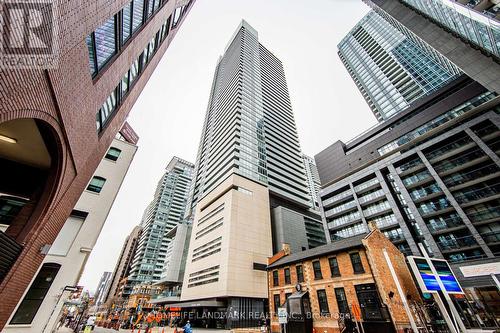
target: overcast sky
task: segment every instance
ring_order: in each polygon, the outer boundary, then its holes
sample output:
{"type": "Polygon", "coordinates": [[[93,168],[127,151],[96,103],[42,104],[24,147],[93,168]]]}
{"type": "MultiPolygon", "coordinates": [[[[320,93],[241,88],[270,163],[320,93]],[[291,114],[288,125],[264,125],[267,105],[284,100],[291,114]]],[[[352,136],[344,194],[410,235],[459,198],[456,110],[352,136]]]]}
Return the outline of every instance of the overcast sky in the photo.
{"type": "Polygon", "coordinates": [[[216,63],[241,20],[244,19],[259,32],[259,41],[283,62],[303,153],[313,156],[337,140],[347,141],[374,124],[376,120],[338,57],[336,45],[357,22],[368,12],[369,8],[360,0],[197,0],[173,41],[169,47],[131,112],[129,122],[139,135],[139,148],[95,247],[88,261],[80,283],[90,290],[95,290],[103,271],[113,271],[124,240],[133,227],[139,223],[144,210],[152,198],[156,185],[171,157],[177,156],[194,163],[216,63]]]}

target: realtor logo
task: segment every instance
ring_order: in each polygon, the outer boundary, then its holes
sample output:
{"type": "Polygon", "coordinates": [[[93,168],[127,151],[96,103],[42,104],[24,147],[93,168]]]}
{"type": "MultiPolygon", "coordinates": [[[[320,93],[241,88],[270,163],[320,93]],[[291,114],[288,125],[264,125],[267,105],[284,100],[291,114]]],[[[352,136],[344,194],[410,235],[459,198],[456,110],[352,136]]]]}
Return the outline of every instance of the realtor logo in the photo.
{"type": "Polygon", "coordinates": [[[57,24],[55,12],[56,7],[52,0],[3,0],[0,4],[0,68],[19,68],[48,69],[55,68],[57,64],[57,24]]]}

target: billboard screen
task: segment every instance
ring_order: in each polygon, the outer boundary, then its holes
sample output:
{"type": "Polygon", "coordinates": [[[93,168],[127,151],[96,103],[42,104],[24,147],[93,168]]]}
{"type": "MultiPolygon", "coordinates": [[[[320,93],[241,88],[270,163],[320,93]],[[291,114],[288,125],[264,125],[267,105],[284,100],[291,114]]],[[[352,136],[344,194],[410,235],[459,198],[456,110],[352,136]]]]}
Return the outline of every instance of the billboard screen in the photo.
{"type": "Polygon", "coordinates": [[[456,278],[447,262],[445,260],[431,259],[432,264],[437,273],[437,277],[433,272],[426,258],[409,256],[408,259],[411,267],[420,287],[424,293],[430,293],[439,291],[440,287],[437,278],[441,281],[446,292],[451,293],[457,293],[462,294],[463,292],[456,278]]]}
{"type": "Polygon", "coordinates": [[[462,293],[462,290],[459,284],[450,267],[446,261],[431,259],[432,262],[442,283],[444,286],[446,291],[450,293],[462,293]]]}

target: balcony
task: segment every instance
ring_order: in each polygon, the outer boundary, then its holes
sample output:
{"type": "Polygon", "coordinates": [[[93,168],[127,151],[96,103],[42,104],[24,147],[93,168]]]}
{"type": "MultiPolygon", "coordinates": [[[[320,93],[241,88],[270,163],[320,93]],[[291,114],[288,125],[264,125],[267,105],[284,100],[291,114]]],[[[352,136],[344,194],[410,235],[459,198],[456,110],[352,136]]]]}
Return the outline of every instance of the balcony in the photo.
{"type": "Polygon", "coordinates": [[[500,218],[500,206],[496,206],[498,207],[492,207],[489,209],[473,212],[466,212],[466,213],[471,220],[471,221],[475,223],[490,222],[496,220],[500,218]]]}
{"type": "Polygon", "coordinates": [[[452,231],[449,229],[456,230],[465,227],[465,226],[461,220],[461,219],[457,217],[458,218],[451,218],[434,221],[428,222],[427,226],[430,232],[434,234],[438,234],[444,231],[452,231]]]}
{"type": "Polygon", "coordinates": [[[499,168],[495,164],[491,163],[490,164],[484,165],[476,169],[467,172],[461,173],[455,173],[449,176],[444,178],[443,180],[447,187],[453,187],[461,184],[465,186],[464,184],[470,182],[476,181],[480,178],[485,177],[485,179],[490,179],[496,177],[499,172],[499,168]]]}
{"type": "Polygon", "coordinates": [[[387,238],[392,242],[394,243],[398,243],[403,241],[405,240],[405,236],[404,238],[403,234],[399,234],[395,235],[391,234],[388,235],[384,233],[387,238]]]}
{"type": "Polygon", "coordinates": [[[160,303],[172,301],[178,301],[180,298],[181,292],[182,291],[179,290],[175,291],[165,291],[159,294],[153,295],[151,299],[151,303],[160,303]]]}
{"type": "Polygon", "coordinates": [[[500,231],[494,231],[496,232],[492,232],[481,234],[481,235],[483,239],[488,245],[499,244],[500,242],[500,231]]]}
{"type": "Polygon", "coordinates": [[[412,188],[419,186],[434,180],[433,178],[428,171],[429,170],[424,170],[420,172],[411,176],[402,179],[402,181],[406,188],[409,190],[412,188]]]}
{"type": "Polygon", "coordinates": [[[421,204],[418,206],[418,210],[422,216],[428,216],[435,213],[452,208],[451,205],[446,198],[443,197],[438,200],[435,200],[431,201],[421,204]]]}
{"type": "Polygon", "coordinates": [[[355,222],[359,222],[361,219],[361,215],[358,210],[354,212],[350,213],[339,218],[337,218],[329,222],[328,221],[328,225],[329,229],[334,229],[345,226],[351,224],[355,222]]]}
{"type": "Polygon", "coordinates": [[[374,222],[379,229],[384,229],[389,227],[398,225],[399,224],[394,214],[391,214],[389,215],[375,218],[369,222],[374,222]]]}
{"type": "Polygon", "coordinates": [[[466,237],[455,238],[451,238],[449,239],[436,242],[438,246],[442,252],[451,252],[468,248],[478,247],[479,246],[473,236],[464,236],[466,237]]]}
{"type": "Polygon", "coordinates": [[[358,202],[361,204],[367,204],[375,201],[381,198],[385,198],[385,194],[383,190],[381,189],[380,189],[363,196],[362,196],[358,198],[358,202]]]}
{"type": "Polygon", "coordinates": [[[385,201],[378,203],[367,207],[367,208],[363,210],[363,213],[365,217],[371,217],[382,214],[387,212],[392,211],[391,207],[388,201],[385,201]]]}
{"type": "Polygon", "coordinates": [[[339,202],[339,203],[345,199],[352,197],[353,194],[352,193],[350,189],[349,190],[342,192],[333,196],[333,197],[323,200],[322,205],[323,203],[323,207],[327,208],[329,206],[337,202],[339,202]]]}
{"type": "Polygon", "coordinates": [[[349,202],[348,202],[332,208],[326,211],[325,212],[325,217],[329,218],[337,215],[342,214],[354,209],[357,209],[357,205],[355,201],[354,200],[349,202]]]}
{"type": "Polygon", "coordinates": [[[379,182],[377,178],[373,178],[365,182],[354,187],[355,192],[360,193],[372,188],[377,187],[375,186],[379,185],[379,182]]]}
{"type": "Polygon", "coordinates": [[[413,201],[416,202],[421,201],[427,198],[438,196],[442,194],[442,190],[441,189],[436,183],[433,183],[429,185],[428,186],[416,188],[410,192],[410,195],[413,201]]]}
{"type": "Polygon", "coordinates": [[[456,140],[441,147],[432,151],[428,152],[425,154],[428,160],[432,162],[446,158],[450,157],[473,147],[475,144],[469,136],[463,136],[457,139],[456,140]]]}

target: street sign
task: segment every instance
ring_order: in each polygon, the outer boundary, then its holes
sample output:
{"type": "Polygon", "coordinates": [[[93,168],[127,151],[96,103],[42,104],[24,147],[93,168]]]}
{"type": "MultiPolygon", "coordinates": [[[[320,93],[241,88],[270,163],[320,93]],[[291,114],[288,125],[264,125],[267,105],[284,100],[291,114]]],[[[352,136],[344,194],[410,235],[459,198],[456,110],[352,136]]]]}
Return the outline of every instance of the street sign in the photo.
{"type": "Polygon", "coordinates": [[[288,320],[288,318],[287,309],[283,307],[279,307],[278,310],[278,316],[279,324],[287,324],[288,320]]]}
{"type": "Polygon", "coordinates": [[[65,291],[69,291],[74,292],[78,291],[78,286],[65,286],[63,290],[65,291]]]}
{"type": "Polygon", "coordinates": [[[358,304],[353,304],[352,307],[352,311],[354,316],[357,322],[361,320],[361,312],[360,308],[358,304]]]}

